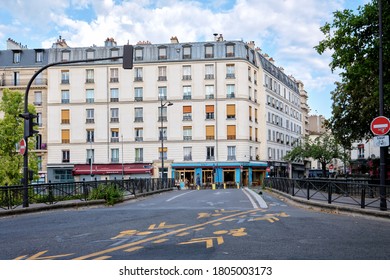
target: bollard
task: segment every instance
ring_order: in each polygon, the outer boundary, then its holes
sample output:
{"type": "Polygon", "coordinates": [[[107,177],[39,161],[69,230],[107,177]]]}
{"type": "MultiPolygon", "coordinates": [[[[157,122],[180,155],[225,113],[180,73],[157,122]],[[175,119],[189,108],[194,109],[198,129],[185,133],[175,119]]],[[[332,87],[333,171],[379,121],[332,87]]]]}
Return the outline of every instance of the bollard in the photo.
{"type": "Polygon", "coordinates": [[[215,190],[215,184],[212,184],[212,190],[215,190]]]}
{"type": "Polygon", "coordinates": [[[224,183],[224,189],[226,189],[226,183],[224,183]]]}

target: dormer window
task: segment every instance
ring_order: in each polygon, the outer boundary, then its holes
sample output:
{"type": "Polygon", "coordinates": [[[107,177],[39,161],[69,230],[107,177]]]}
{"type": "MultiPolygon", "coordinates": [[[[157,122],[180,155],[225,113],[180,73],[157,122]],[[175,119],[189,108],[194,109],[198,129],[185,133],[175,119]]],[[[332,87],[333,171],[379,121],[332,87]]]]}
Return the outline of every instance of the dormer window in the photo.
{"type": "Polygon", "coordinates": [[[191,46],[189,45],[185,45],[187,46],[183,46],[183,59],[191,59],[192,55],[191,50],[191,46]]]}
{"type": "Polygon", "coordinates": [[[21,57],[21,51],[16,50],[16,51],[13,52],[13,63],[20,63],[21,57]]]}
{"type": "Polygon", "coordinates": [[[119,49],[118,48],[114,48],[110,50],[110,57],[118,57],[119,55],[119,49]]]}
{"type": "Polygon", "coordinates": [[[167,58],[167,48],[165,47],[159,47],[158,50],[158,59],[161,60],[166,60],[167,58]]]}
{"type": "Polygon", "coordinates": [[[143,48],[135,48],[135,61],[138,61],[143,60],[143,50],[144,52],[143,48]]]}
{"type": "Polygon", "coordinates": [[[231,43],[230,44],[226,44],[226,57],[234,57],[235,55],[235,45],[231,43]]]}
{"type": "Polygon", "coordinates": [[[86,59],[94,59],[95,57],[95,51],[91,49],[92,50],[87,50],[86,53],[86,59]]]}
{"type": "Polygon", "coordinates": [[[214,56],[214,46],[212,45],[205,45],[205,58],[213,58],[214,56]]]}
{"type": "Polygon", "coordinates": [[[42,62],[43,62],[43,55],[44,51],[42,49],[38,49],[36,50],[35,51],[35,62],[39,63],[42,62]]]}
{"type": "Polygon", "coordinates": [[[64,51],[63,51],[61,55],[62,55],[61,60],[64,61],[69,61],[70,59],[70,51],[68,50],[64,51]]]}

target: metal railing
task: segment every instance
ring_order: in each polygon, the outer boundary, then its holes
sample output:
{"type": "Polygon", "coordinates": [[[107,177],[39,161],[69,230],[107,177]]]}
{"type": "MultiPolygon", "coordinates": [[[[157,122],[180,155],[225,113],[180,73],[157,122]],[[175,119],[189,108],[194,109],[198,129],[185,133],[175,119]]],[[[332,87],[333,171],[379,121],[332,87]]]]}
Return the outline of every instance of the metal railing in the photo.
{"type": "MultiPolygon", "coordinates": [[[[264,185],[266,188],[275,189],[295,197],[306,198],[304,199],[311,200],[324,201],[329,204],[333,204],[335,203],[355,206],[359,206],[363,209],[367,207],[371,208],[380,209],[380,189],[381,185],[375,184],[371,184],[370,180],[364,179],[336,179],[332,180],[328,179],[294,179],[275,177],[272,177],[264,179],[264,185]]],[[[390,201],[390,185],[385,185],[387,205],[390,201]]]]}
{"type": "MultiPolygon", "coordinates": [[[[167,179],[163,180],[158,178],[154,179],[147,179],[137,178],[135,179],[113,180],[99,180],[62,183],[54,183],[34,184],[28,185],[28,199],[30,204],[42,203],[48,205],[57,203],[61,201],[76,200],[87,201],[94,200],[93,192],[99,188],[104,188],[113,187],[122,191],[125,197],[131,195],[136,197],[166,190],[172,190],[175,186],[174,179],[167,179]]],[[[24,188],[21,186],[0,186],[0,209],[11,210],[23,206],[23,200],[24,188]]]]}

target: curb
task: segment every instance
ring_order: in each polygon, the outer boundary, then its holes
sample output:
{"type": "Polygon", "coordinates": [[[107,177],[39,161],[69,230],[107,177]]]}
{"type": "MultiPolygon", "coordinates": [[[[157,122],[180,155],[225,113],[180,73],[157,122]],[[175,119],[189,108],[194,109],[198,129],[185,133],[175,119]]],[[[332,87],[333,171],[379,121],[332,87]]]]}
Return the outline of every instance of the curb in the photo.
{"type": "Polygon", "coordinates": [[[390,219],[390,211],[385,211],[366,209],[345,206],[343,205],[339,205],[323,203],[316,201],[303,199],[298,197],[292,196],[288,194],[272,189],[265,189],[265,191],[269,193],[273,193],[279,196],[283,196],[289,200],[295,202],[299,204],[307,205],[313,207],[332,211],[338,213],[342,213],[351,214],[351,213],[382,218],[390,219]]]}

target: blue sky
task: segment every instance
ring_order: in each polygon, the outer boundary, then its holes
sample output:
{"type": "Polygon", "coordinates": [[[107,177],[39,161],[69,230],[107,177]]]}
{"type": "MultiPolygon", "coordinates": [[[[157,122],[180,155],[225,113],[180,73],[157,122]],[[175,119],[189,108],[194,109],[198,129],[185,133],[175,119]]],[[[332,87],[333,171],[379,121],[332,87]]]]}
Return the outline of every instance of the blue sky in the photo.
{"type": "Polygon", "coordinates": [[[225,40],[255,41],[257,47],[261,48],[263,52],[274,58],[276,65],[284,68],[286,74],[291,75],[304,83],[309,96],[309,104],[312,114],[321,114],[328,118],[331,114],[331,104],[330,93],[334,88],[334,82],[339,78],[329,70],[330,54],[318,55],[313,48],[323,37],[319,29],[324,23],[332,21],[332,12],[346,8],[356,10],[359,5],[365,5],[369,0],[227,0],[208,1],[204,0],[183,1],[175,0],[23,0],[0,0],[0,49],[6,49],[6,40],[10,38],[31,48],[48,47],[61,35],[71,47],[102,46],[106,37],[112,37],[121,45],[128,43],[135,44],[139,41],[149,41],[153,43],[168,43],[171,36],[177,36],[180,42],[208,41],[213,39],[213,33],[223,34],[225,40]]]}

